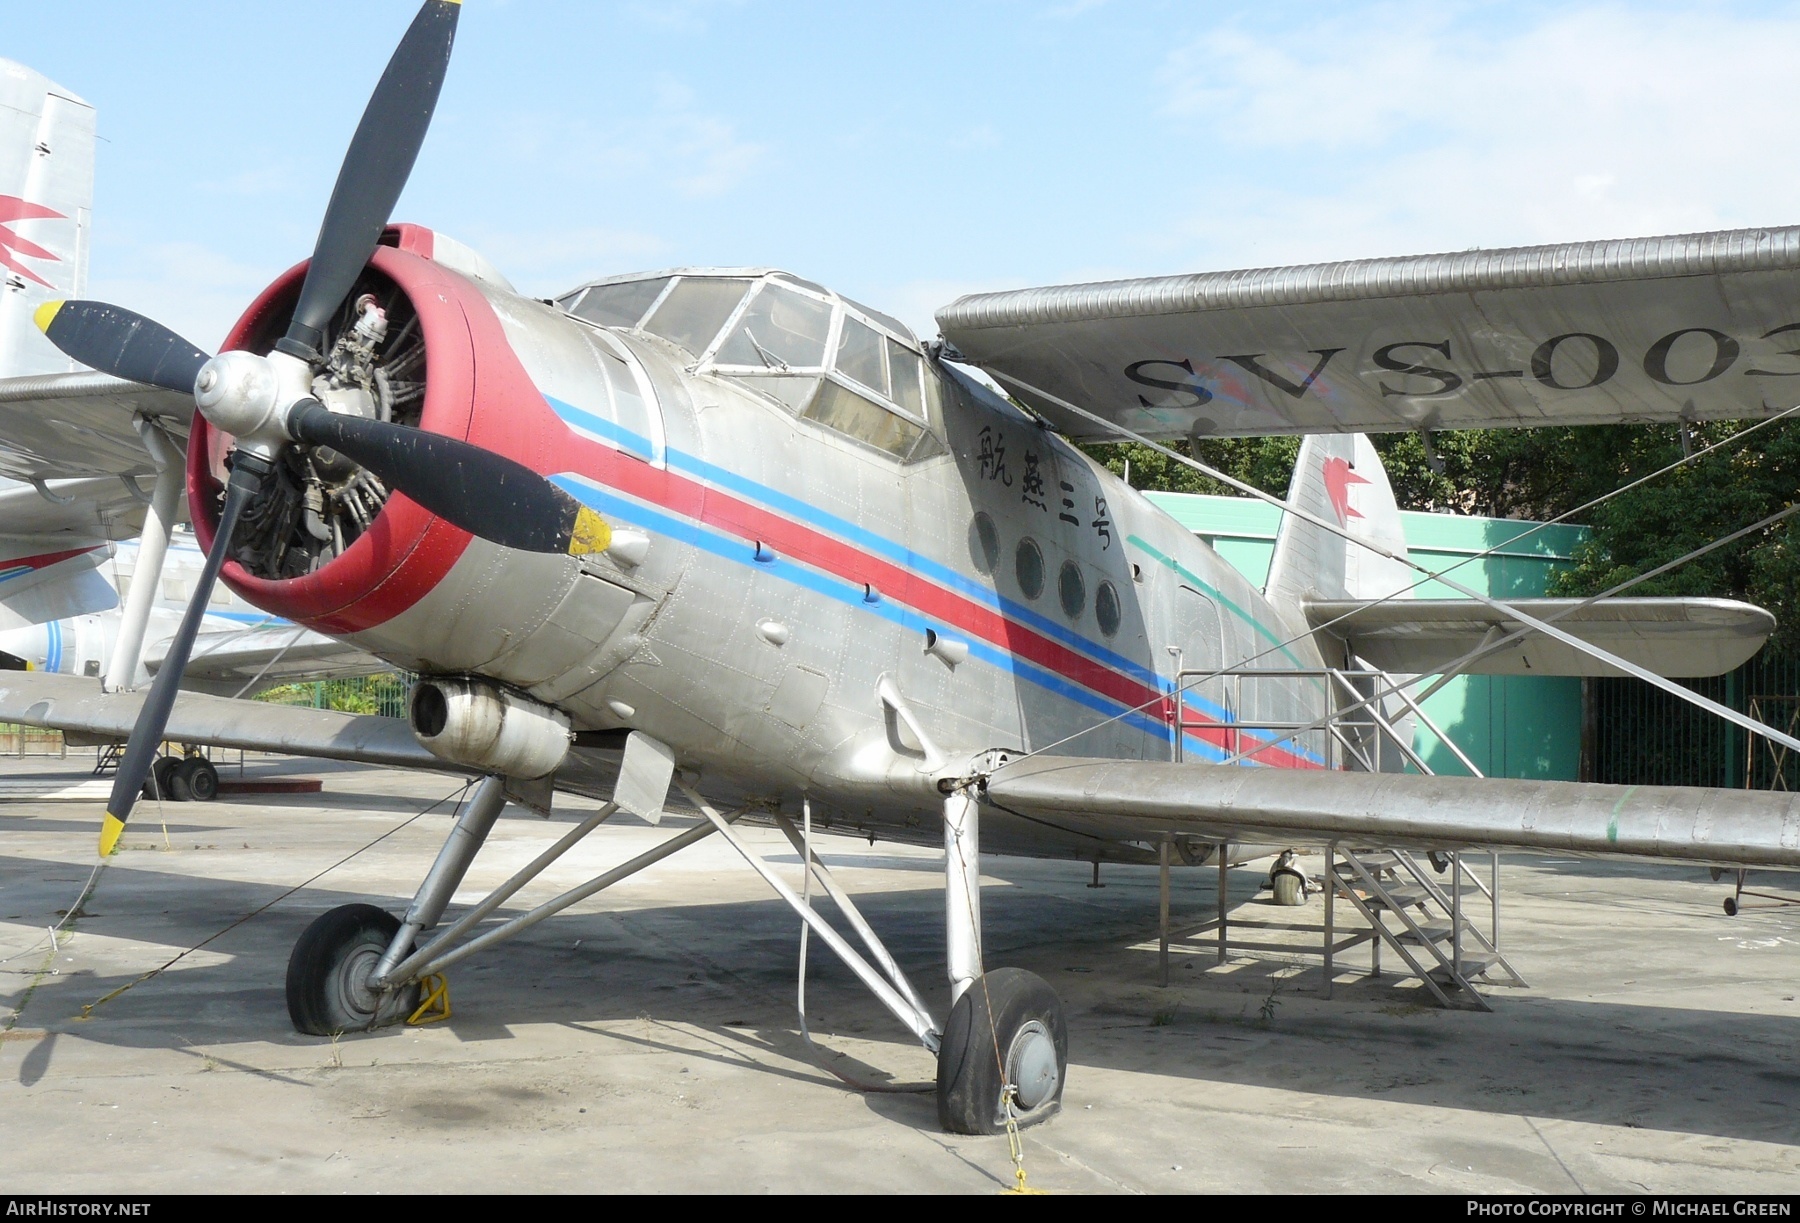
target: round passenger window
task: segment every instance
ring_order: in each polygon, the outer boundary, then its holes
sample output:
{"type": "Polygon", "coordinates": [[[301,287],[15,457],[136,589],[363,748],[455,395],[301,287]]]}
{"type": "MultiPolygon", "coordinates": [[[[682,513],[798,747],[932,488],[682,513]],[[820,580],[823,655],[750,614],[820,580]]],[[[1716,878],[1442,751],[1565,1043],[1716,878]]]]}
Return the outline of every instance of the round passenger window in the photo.
{"type": "Polygon", "coordinates": [[[972,563],[979,572],[990,575],[996,570],[1000,556],[1000,542],[997,529],[991,517],[985,512],[979,512],[974,516],[969,535],[969,547],[972,563]]]}
{"type": "Polygon", "coordinates": [[[1036,599],[1041,595],[1044,585],[1044,566],[1041,552],[1033,540],[1026,538],[1020,541],[1015,553],[1015,572],[1020,589],[1028,599],[1036,599]]]}
{"type": "Polygon", "coordinates": [[[1086,596],[1085,582],[1079,567],[1072,559],[1064,562],[1059,572],[1058,593],[1062,609],[1070,619],[1078,619],[1084,609],[1086,596]]]}
{"type": "Polygon", "coordinates": [[[1117,591],[1110,582],[1102,582],[1096,591],[1095,600],[1095,609],[1096,619],[1103,634],[1108,637],[1115,636],[1121,624],[1121,609],[1117,591]]]}

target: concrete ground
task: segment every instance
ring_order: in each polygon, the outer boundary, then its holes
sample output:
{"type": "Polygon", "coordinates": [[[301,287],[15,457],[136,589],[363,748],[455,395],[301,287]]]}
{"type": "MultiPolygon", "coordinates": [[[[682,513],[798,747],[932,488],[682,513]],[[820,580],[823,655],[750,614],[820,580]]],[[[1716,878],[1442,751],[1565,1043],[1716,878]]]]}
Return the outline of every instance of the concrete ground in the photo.
{"type": "MultiPolygon", "coordinates": [[[[93,866],[100,802],[0,801],[0,1182],[10,1192],[916,1191],[993,1193],[1013,1180],[1005,1141],[940,1134],[931,1095],[851,1092],[809,1059],[793,1015],[797,921],[716,837],[451,972],[455,1017],[442,1025],[326,1040],[296,1036],[286,1017],[282,978],[291,944],[318,912],[357,899],[402,909],[449,825],[446,779],[273,761],[251,767],[324,776],[324,794],[143,808],[53,954],[46,930],[75,899],[93,866]],[[209,945],[81,1016],[82,1009],[209,937],[209,945]]],[[[1085,864],[990,860],[985,899],[990,965],[1023,965],[1048,979],[1067,1003],[1072,1054],[1063,1114],[1024,1137],[1031,1184],[1059,1192],[1795,1192],[1800,1189],[1800,909],[1753,909],[1729,919],[1705,870],[1518,858],[1503,866],[1506,947],[1531,988],[1488,990],[1495,1012],[1443,1011],[1395,975],[1371,982],[1359,951],[1324,1001],[1320,968],[1238,957],[1218,968],[1210,944],[1177,956],[1172,988],[1157,987],[1155,870],[1109,868],[1093,891],[1085,864]]],[[[941,879],[933,853],[831,838],[823,851],[941,1015],[941,879]]],[[[808,1002],[813,1030],[847,1071],[894,1082],[930,1081],[933,1063],[843,970],[816,951],[808,1002]]],[[[649,846],[670,832],[623,818],[604,827],[523,898],[543,898],[649,846]]],[[[560,830],[509,809],[459,899],[472,899],[544,847],[560,830]]],[[[1177,873],[1176,910],[1200,916],[1213,904],[1214,870],[1177,873]]],[[[1239,916],[1289,915],[1252,897],[1260,868],[1233,871],[1239,916]]],[[[751,829],[748,838],[793,877],[798,858],[774,830],[751,829]]],[[[573,802],[554,821],[564,826],[592,806],[573,802]]]]}

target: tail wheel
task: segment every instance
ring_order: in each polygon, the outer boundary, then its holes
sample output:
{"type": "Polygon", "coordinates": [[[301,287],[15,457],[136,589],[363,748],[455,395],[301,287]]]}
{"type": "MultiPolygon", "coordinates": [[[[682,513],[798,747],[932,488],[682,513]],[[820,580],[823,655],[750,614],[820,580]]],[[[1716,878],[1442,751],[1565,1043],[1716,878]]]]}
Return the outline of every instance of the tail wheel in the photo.
{"type": "Polygon", "coordinates": [[[324,1036],[390,1024],[407,1018],[419,1005],[419,987],[416,983],[385,997],[368,988],[368,979],[400,927],[400,921],[387,911],[365,904],[351,904],[332,909],[311,923],[294,947],[287,970],[286,995],[290,1017],[298,1032],[324,1036]]]}
{"type": "Polygon", "coordinates": [[[1286,867],[1278,867],[1271,873],[1271,886],[1275,903],[1280,906],[1293,907],[1304,904],[1306,897],[1306,881],[1300,871],[1286,867]]]}
{"type": "Polygon", "coordinates": [[[952,1008],[938,1056],[937,1098],[940,1124],[949,1132],[978,1135],[1005,1131],[1007,1097],[1010,1092],[1017,1124],[1028,1125],[1046,1119],[1059,1109],[1067,1066],[1067,1033],[1062,1004],[1044,979],[1024,970],[1003,967],[978,978],[952,1008]]]}

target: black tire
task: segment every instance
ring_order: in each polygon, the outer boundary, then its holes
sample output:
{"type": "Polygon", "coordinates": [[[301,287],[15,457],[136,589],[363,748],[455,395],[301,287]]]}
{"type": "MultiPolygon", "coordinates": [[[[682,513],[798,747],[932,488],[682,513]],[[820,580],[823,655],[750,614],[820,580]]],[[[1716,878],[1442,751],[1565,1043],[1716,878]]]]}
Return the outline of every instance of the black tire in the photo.
{"type": "Polygon", "coordinates": [[[172,779],[175,772],[182,762],[176,758],[167,756],[156,759],[143,787],[143,795],[146,799],[155,800],[177,801],[173,790],[172,779]]]}
{"type": "Polygon", "coordinates": [[[189,773],[187,767],[188,761],[184,759],[175,762],[174,767],[169,770],[167,776],[167,798],[180,802],[192,801],[192,794],[188,783],[189,773]]]}
{"type": "Polygon", "coordinates": [[[1021,1127],[1045,1120],[1059,1110],[1067,1070],[1067,1033],[1062,1004],[1045,980],[1023,969],[1001,967],[977,979],[953,1007],[941,1043],[938,1060],[937,1094],[939,1122],[948,1132],[984,1136],[1004,1132],[1006,1125],[1004,1093],[1010,1079],[1018,1080],[1019,1096],[1014,1115],[1021,1127]]]}
{"type": "Polygon", "coordinates": [[[181,762],[175,772],[173,785],[179,790],[185,788],[185,796],[189,801],[210,802],[216,798],[219,786],[218,770],[207,760],[199,757],[191,757],[181,762]]]}
{"type": "Polygon", "coordinates": [[[290,957],[286,980],[286,997],[291,1020],[300,1033],[323,1036],[368,1029],[404,1020],[419,1005],[419,988],[416,983],[382,1000],[361,987],[400,927],[398,918],[368,903],[336,907],[315,920],[301,935],[290,957]]]}
{"type": "Polygon", "coordinates": [[[1737,915],[1739,907],[1735,898],[1726,898],[1723,902],[1723,909],[1726,915],[1731,916],[1737,915]]]}
{"type": "Polygon", "coordinates": [[[1299,871],[1283,867],[1273,871],[1271,877],[1271,886],[1275,903],[1280,906],[1291,907],[1303,905],[1306,900],[1306,885],[1304,877],[1299,871]]]}

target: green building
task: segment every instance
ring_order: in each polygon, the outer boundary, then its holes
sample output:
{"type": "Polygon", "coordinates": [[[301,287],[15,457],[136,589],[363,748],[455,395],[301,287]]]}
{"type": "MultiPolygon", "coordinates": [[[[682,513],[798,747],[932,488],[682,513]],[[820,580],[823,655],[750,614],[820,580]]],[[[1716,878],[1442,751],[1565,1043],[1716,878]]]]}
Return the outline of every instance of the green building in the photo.
{"type": "MultiPolygon", "coordinates": [[[[1453,680],[1425,703],[1426,712],[1488,776],[1575,780],[1579,778],[1582,722],[1582,680],[1569,677],[1464,676],[1453,680]]],[[[1588,537],[1587,528],[1445,514],[1401,512],[1409,551],[1415,561],[1438,573],[1454,567],[1457,582],[1497,598],[1544,597],[1556,565],[1570,561],[1574,549],[1588,537]],[[1495,549],[1475,562],[1469,559],[1495,549]]],[[[1282,511],[1265,503],[1245,498],[1150,492],[1145,496],[1214,547],[1219,554],[1259,587],[1265,584],[1282,511]]],[[[1414,747],[1436,773],[1459,774],[1467,772],[1430,731],[1419,729],[1414,747]]],[[[1420,598],[1462,598],[1458,593],[1429,580],[1416,591],[1420,598]]]]}

